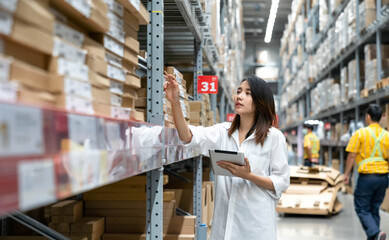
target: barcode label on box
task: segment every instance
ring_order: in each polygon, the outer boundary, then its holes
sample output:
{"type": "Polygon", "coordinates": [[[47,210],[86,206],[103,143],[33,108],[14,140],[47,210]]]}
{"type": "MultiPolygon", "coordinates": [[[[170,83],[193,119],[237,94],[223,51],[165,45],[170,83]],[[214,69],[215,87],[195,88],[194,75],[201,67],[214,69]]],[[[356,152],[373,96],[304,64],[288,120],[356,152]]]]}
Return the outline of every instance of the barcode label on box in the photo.
{"type": "Polygon", "coordinates": [[[88,81],[89,79],[89,70],[88,66],[81,64],[74,63],[65,59],[59,57],[58,62],[58,74],[64,76],[77,79],[79,80],[88,81]]]}
{"type": "Polygon", "coordinates": [[[65,78],[64,87],[65,93],[74,95],[85,98],[91,100],[92,100],[92,88],[90,83],[82,82],[73,79],[67,78],[65,78]]]}
{"type": "Polygon", "coordinates": [[[67,95],[66,98],[66,108],[68,111],[72,111],[81,113],[90,114],[94,114],[94,111],[92,102],[89,100],[84,99],[69,95],[67,95]]]}
{"type": "Polygon", "coordinates": [[[9,102],[13,103],[17,101],[17,92],[18,86],[16,82],[1,82],[0,80],[0,101],[9,102]]]}
{"type": "Polygon", "coordinates": [[[108,12],[108,17],[110,21],[110,25],[113,25],[121,29],[125,28],[124,27],[124,25],[123,20],[118,17],[113,13],[112,12],[108,12]]]}
{"type": "Polygon", "coordinates": [[[129,108],[116,107],[112,106],[111,109],[111,117],[114,118],[125,120],[126,120],[130,119],[131,109],[129,108]]]}
{"type": "Polygon", "coordinates": [[[28,210],[48,204],[56,201],[55,175],[54,166],[54,161],[51,159],[43,159],[39,160],[22,161],[18,165],[18,186],[19,206],[20,210],[24,211],[28,210]]]}
{"type": "Polygon", "coordinates": [[[81,48],[83,44],[85,36],[82,33],[75,30],[59,22],[56,22],[55,25],[54,34],[57,36],[70,42],[81,48]]]}
{"type": "Polygon", "coordinates": [[[91,7],[88,0],[64,0],[67,2],[74,8],[82,14],[88,18],[90,18],[91,12],[91,7]]]}
{"type": "Polygon", "coordinates": [[[105,56],[105,60],[109,63],[120,68],[122,68],[122,62],[121,58],[114,55],[108,52],[106,52],[105,56]]]}
{"type": "Polygon", "coordinates": [[[0,34],[7,35],[7,36],[11,34],[12,30],[13,22],[13,16],[10,14],[0,9],[0,34]]]}
{"type": "Polygon", "coordinates": [[[111,65],[108,65],[107,72],[108,77],[110,78],[124,82],[126,77],[126,75],[125,71],[121,69],[111,65]]]}
{"type": "Polygon", "coordinates": [[[130,0],[130,2],[135,8],[139,13],[140,5],[140,0],[130,0]]]}
{"type": "Polygon", "coordinates": [[[109,31],[106,33],[110,36],[120,42],[124,44],[125,40],[125,32],[121,30],[117,27],[114,25],[110,25],[109,31]]]}
{"type": "Polygon", "coordinates": [[[119,82],[114,81],[110,81],[110,89],[111,93],[120,94],[118,95],[123,95],[123,84],[119,82]]]}
{"type": "Polygon", "coordinates": [[[7,113],[5,114],[0,114],[0,157],[19,156],[27,156],[40,155],[44,153],[43,124],[42,111],[36,108],[17,106],[6,104],[0,104],[0,113],[7,113]]]}
{"type": "Polygon", "coordinates": [[[111,105],[120,107],[122,104],[122,97],[119,96],[114,94],[111,94],[111,105]]]}
{"type": "Polygon", "coordinates": [[[4,82],[9,80],[10,75],[10,71],[11,59],[7,58],[0,57],[0,82],[4,82]]]}
{"type": "Polygon", "coordinates": [[[75,62],[76,63],[83,64],[85,63],[86,55],[86,51],[73,46],[71,44],[67,43],[59,38],[55,38],[54,40],[53,53],[52,53],[54,57],[62,57],[75,62]]]}
{"type": "Polygon", "coordinates": [[[112,39],[106,36],[104,36],[104,47],[110,51],[116,54],[121,57],[125,56],[124,55],[124,47],[120,44],[116,42],[112,39]]]}
{"type": "Polygon", "coordinates": [[[15,12],[17,8],[17,6],[18,0],[0,0],[0,8],[1,8],[9,12],[14,13],[15,13],[15,12]]]}
{"type": "Polygon", "coordinates": [[[115,13],[121,17],[123,17],[124,9],[122,5],[119,3],[115,1],[117,0],[104,0],[104,1],[107,5],[109,9],[110,10],[115,13]]]}

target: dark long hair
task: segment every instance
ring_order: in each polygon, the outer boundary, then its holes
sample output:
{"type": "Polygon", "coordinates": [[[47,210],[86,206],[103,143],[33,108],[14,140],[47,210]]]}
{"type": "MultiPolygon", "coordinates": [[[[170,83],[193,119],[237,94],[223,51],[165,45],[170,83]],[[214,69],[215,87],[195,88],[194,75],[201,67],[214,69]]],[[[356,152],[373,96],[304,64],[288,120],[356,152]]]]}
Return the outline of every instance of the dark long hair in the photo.
{"type": "MultiPolygon", "coordinates": [[[[255,130],[255,138],[256,144],[260,144],[263,145],[266,138],[272,125],[276,120],[275,107],[273,95],[272,91],[268,84],[264,80],[253,75],[252,75],[245,79],[241,82],[247,81],[249,85],[251,90],[251,94],[255,108],[255,113],[253,125],[247,134],[246,138],[250,136],[255,130]]],[[[229,138],[239,128],[240,124],[240,116],[237,114],[234,119],[228,132],[229,138]]]]}

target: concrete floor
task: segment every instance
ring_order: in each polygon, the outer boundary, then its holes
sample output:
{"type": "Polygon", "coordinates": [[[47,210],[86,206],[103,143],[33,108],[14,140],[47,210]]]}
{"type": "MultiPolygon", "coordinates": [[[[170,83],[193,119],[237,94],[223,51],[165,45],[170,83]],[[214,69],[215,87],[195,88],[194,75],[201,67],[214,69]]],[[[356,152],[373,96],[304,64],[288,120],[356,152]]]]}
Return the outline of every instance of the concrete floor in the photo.
{"type": "MultiPolygon", "coordinates": [[[[362,240],[367,239],[357,216],[354,210],[353,201],[353,196],[341,193],[339,193],[338,197],[343,206],[343,210],[337,215],[330,217],[291,215],[280,216],[278,220],[278,240],[327,240],[331,239],[344,240],[362,240]]],[[[389,213],[382,211],[380,212],[381,220],[381,230],[386,232],[389,237],[389,213]]]]}

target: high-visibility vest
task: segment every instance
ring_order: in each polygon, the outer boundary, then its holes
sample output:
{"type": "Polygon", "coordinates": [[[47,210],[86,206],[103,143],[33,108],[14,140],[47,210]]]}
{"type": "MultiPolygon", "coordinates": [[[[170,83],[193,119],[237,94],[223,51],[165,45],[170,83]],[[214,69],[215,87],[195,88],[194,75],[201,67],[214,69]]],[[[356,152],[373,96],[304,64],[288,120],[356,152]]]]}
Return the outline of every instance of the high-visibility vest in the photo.
{"type": "Polygon", "coordinates": [[[372,152],[369,158],[363,160],[357,165],[358,169],[364,164],[368,162],[375,162],[386,161],[383,157],[381,148],[380,147],[380,143],[386,132],[385,130],[382,131],[378,138],[376,136],[373,130],[369,127],[367,127],[368,130],[371,134],[374,139],[374,147],[372,152]],[[377,150],[379,154],[379,156],[377,157],[375,157],[377,150]]]}
{"type": "Polygon", "coordinates": [[[317,154],[319,154],[319,149],[320,145],[319,140],[317,137],[314,137],[310,139],[312,140],[311,153],[312,155],[317,154]]]}

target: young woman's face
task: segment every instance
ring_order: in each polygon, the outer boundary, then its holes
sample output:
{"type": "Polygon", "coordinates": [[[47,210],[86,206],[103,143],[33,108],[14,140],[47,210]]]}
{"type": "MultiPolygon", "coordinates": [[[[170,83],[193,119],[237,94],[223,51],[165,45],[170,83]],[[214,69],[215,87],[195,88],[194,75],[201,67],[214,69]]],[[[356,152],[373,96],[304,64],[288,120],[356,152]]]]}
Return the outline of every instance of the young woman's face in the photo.
{"type": "Polygon", "coordinates": [[[255,108],[254,106],[250,87],[247,81],[245,81],[241,83],[241,84],[238,88],[235,97],[235,110],[236,114],[243,115],[250,115],[255,113],[255,108]]]}

